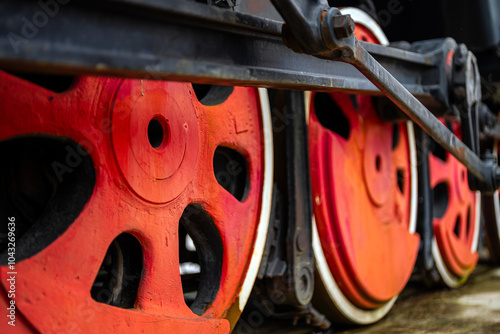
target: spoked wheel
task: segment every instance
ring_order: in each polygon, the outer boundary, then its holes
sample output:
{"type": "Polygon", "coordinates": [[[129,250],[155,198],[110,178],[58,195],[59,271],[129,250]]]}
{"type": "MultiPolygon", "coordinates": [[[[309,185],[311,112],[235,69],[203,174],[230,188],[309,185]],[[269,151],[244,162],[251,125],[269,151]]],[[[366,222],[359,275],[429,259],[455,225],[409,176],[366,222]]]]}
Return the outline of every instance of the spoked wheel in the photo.
{"type": "MultiPolygon", "coordinates": [[[[497,190],[491,195],[483,195],[482,197],[484,220],[484,224],[486,232],[486,246],[487,246],[491,257],[495,262],[500,264],[500,202],[499,191],[497,190]]],[[[496,140],[493,145],[493,154],[497,156],[497,164],[498,162],[498,158],[499,146],[496,140]]]]}
{"type": "MultiPolygon", "coordinates": [[[[312,93],[310,106],[309,129],[311,172],[315,223],[313,230],[313,244],[318,275],[314,304],[323,312],[338,322],[361,324],[369,324],[382,318],[390,309],[411,275],[418,251],[419,237],[415,234],[416,210],[416,156],[412,122],[383,123],[377,115],[371,98],[367,96],[351,96],[340,94],[312,93]]],[[[369,27],[375,23],[366,14],[359,20],[355,12],[349,11],[356,22],[356,38],[372,42],[381,42],[369,27]]]]}
{"type": "MultiPolygon", "coordinates": [[[[432,206],[434,238],[432,244],[432,252],[436,269],[441,281],[448,287],[456,287],[463,284],[476,265],[478,260],[477,247],[479,235],[481,203],[479,192],[470,191],[466,167],[440,146],[436,144],[433,151],[429,155],[429,171],[430,187],[433,195],[432,206]]],[[[455,135],[461,138],[461,128],[458,122],[443,121],[455,135]]]]}
{"type": "MultiPolygon", "coordinates": [[[[43,87],[3,72],[0,76],[0,150],[6,159],[0,168],[2,218],[14,217],[16,224],[15,268],[17,289],[14,297],[19,323],[23,318],[25,327],[41,332],[196,332],[201,333],[228,332],[235,323],[250,293],[261,259],[269,218],[272,178],[272,138],[262,130],[271,126],[265,90],[193,85],[185,83],[82,77],[64,84],[60,79],[29,76],[43,87]]],[[[7,245],[1,243],[2,307],[5,311],[9,287],[5,278],[11,271],[7,245]]],[[[3,223],[1,233],[7,233],[7,224],[3,223]]],[[[1,321],[1,328],[6,328],[6,321],[1,321]]]]}

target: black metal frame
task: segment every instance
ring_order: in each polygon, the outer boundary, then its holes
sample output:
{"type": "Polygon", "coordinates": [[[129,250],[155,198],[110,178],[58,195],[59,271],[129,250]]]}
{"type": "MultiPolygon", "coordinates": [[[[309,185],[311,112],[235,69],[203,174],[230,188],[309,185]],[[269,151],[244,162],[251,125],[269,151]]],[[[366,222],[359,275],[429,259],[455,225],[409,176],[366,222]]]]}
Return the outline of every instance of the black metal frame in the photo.
{"type": "Polygon", "coordinates": [[[328,6],[326,1],[273,0],[274,4],[285,19],[283,34],[286,44],[299,51],[336,61],[330,61],[292,52],[283,43],[280,22],[192,2],[175,0],[129,0],[92,2],[75,0],[65,5],[59,5],[57,13],[53,15],[35,2],[4,0],[0,6],[0,67],[8,70],[39,71],[58,73],[114,75],[141,78],[177,80],[204,83],[367,93],[378,95],[384,94],[446,149],[465,165],[480,182],[480,189],[491,191],[499,187],[500,176],[494,163],[482,161],[476,154],[453,135],[420,101],[438,114],[449,106],[448,84],[443,76],[442,58],[432,57],[433,53],[423,54],[358,42],[353,35],[337,38],[335,22],[341,15],[338,9],[328,6]]]}
{"type": "Polygon", "coordinates": [[[274,306],[271,313],[276,317],[291,318],[306,317],[316,326],[326,329],[330,326],[330,322],[314,309],[311,304],[314,288],[314,259],[312,247],[312,203],[309,170],[308,137],[304,96],[303,92],[276,90],[269,90],[270,103],[272,107],[274,154],[274,174],[273,207],[265,250],[258,276],[259,296],[262,301],[273,299],[273,295],[279,294],[279,303],[274,306]]]}
{"type": "MultiPolygon", "coordinates": [[[[233,85],[258,86],[283,89],[342,91],[383,95],[380,91],[352,66],[341,62],[332,62],[296,53],[286,47],[281,38],[281,22],[182,0],[149,1],[129,0],[113,3],[109,1],[93,7],[75,0],[59,10],[64,15],[55,15],[42,27],[35,27],[38,31],[33,38],[23,38],[23,28],[29,26],[23,19],[42,10],[36,3],[10,0],[0,2],[0,67],[13,70],[37,72],[109,75],[145,79],[162,79],[233,85]]],[[[446,108],[448,101],[445,91],[446,83],[435,73],[440,65],[430,51],[426,54],[398,50],[364,43],[370,52],[392,72],[405,87],[427,105],[435,109],[446,108]]]]}

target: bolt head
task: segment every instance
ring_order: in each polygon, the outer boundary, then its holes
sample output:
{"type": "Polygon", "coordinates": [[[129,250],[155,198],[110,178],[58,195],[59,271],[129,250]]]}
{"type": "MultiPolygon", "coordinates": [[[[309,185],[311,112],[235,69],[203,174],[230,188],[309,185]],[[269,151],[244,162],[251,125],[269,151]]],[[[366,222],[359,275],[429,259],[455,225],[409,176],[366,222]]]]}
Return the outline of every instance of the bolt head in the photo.
{"type": "Polygon", "coordinates": [[[296,245],[298,250],[300,251],[304,251],[307,247],[308,243],[308,239],[304,232],[301,233],[296,236],[296,245]]]}
{"type": "Polygon", "coordinates": [[[355,23],[353,19],[352,19],[350,15],[337,15],[333,17],[333,27],[335,35],[338,38],[344,38],[348,37],[352,35],[355,29],[355,23]]]}

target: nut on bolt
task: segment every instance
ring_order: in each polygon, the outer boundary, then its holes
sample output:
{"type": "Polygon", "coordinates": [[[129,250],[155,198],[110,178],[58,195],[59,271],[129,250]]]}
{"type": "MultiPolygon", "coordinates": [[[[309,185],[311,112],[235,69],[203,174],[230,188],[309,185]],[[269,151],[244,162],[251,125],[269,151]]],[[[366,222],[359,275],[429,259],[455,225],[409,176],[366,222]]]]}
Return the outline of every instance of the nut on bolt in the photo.
{"type": "Polygon", "coordinates": [[[296,238],[296,246],[299,251],[304,251],[307,247],[308,243],[308,239],[306,234],[302,231],[298,234],[296,238]]]}
{"type": "Polygon", "coordinates": [[[333,19],[333,27],[335,35],[338,39],[345,38],[351,36],[354,31],[355,27],[355,23],[353,19],[352,19],[350,15],[336,15],[333,19]]]}

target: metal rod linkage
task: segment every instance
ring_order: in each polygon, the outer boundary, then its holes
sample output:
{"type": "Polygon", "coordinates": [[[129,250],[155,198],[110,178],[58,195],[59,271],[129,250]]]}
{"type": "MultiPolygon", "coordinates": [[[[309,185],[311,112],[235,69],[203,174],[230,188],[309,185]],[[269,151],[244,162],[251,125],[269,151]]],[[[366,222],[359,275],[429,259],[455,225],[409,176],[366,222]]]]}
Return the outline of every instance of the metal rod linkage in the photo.
{"type": "Polygon", "coordinates": [[[476,177],[479,182],[478,188],[483,191],[491,192],[500,186],[500,171],[496,163],[490,160],[483,161],[468,147],[460,140],[378,62],[366,51],[354,35],[354,22],[349,15],[344,15],[335,7],[325,8],[324,0],[312,0],[308,1],[309,11],[299,13],[301,0],[271,0],[285,20],[285,24],[283,28],[283,39],[288,46],[298,52],[305,52],[320,58],[348,63],[354,66],[386,96],[391,100],[409,117],[429,134],[432,138],[461,162],[476,177]],[[312,29],[304,31],[301,27],[309,24],[312,29]],[[310,31],[316,31],[316,36],[310,37],[310,31]],[[309,42],[303,43],[304,37],[309,37],[309,42]],[[315,16],[310,13],[319,13],[315,16]]]}
{"type": "Polygon", "coordinates": [[[468,147],[460,140],[407,90],[357,42],[355,45],[355,59],[346,61],[356,67],[362,73],[417,124],[421,127],[438,143],[448,151],[463,164],[481,181],[487,183],[492,183],[492,166],[484,162],[468,147]]]}

